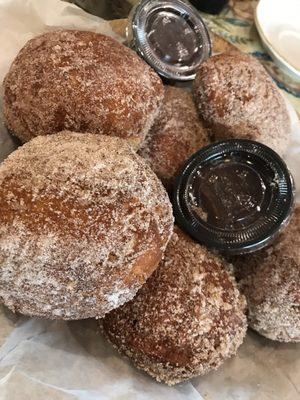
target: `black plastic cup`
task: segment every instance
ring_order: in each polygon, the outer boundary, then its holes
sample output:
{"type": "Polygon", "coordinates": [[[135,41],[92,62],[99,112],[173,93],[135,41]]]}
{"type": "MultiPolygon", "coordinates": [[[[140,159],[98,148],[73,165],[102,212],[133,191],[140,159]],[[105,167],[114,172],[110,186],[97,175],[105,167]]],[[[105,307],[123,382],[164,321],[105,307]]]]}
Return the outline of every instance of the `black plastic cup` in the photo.
{"type": "Polygon", "coordinates": [[[176,180],[172,199],[176,223],[196,240],[210,248],[229,254],[241,254],[256,251],[270,244],[287,224],[293,209],[295,189],[293,179],[285,163],[278,154],[268,147],[255,141],[238,139],[218,142],[203,148],[190,157],[176,180]]]}

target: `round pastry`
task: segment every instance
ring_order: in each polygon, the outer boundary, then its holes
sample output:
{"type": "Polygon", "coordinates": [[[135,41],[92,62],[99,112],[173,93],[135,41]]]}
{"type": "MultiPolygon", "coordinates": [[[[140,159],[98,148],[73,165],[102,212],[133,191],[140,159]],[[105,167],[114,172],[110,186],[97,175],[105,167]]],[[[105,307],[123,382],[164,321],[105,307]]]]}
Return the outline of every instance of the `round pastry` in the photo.
{"type": "Polygon", "coordinates": [[[201,65],[197,73],[194,85],[194,96],[200,113],[210,131],[212,140],[218,140],[234,138],[252,139],[263,143],[272,148],[280,154],[284,153],[289,142],[290,126],[290,120],[284,100],[278,89],[259,62],[250,55],[239,53],[230,53],[213,56],[201,65]]]}
{"type": "Polygon", "coordinates": [[[248,317],[249,325],[255,330],[267,338],[284,342],[300,342],[300,206],[297,206],[291,221],[289,225],[272,246],[255,254],[241,257],[237,257],[234,263],[240,286],[247,299],[248,307],[248,317]]]}
{"type": "Polygon", "coordinates": [[[209,143],[208,135],[200,120],[191,94],[183,89],[175,87],[166,86],[163,104],[158,117],[146,138],[139,154],[146,160],[153,170],[169,189],[174,178],[179,171],[185,161],[195,152],[209,143]]]}
{"type": "Polygon", "coordinates": [[[36,136],[56,133],[65,129],[81,132],[87,132],[117,136],[130,140],[134,146],[138,147],[150,128],[159,110],[164,91],[160,78],[135,52],[107,36],[93,32],[70,30],[59,30],[46,33],[32,39],[23,48],[14,61],[4,81],[4,114],[6,124],[9,130],[24,142],[36,136]]]}
{"type": "Polygon", "coordinates": [[[225,359],[235,354],[246,333],[245,301],[238,291],[236,283],[232,276],[229,264],[192,240],[180,231],[177,228],[168,245],[164,259],[154,273],[140,290],[134,299],[106,316],[101,323],[104,334],[120,353],[129,357],[137,367],[145,371],[159,381],[163,381],[171,385],[218,368],[225,359]]]}
{"type": "Polygon", "coordinates": [[[0,166],[0,299],[10,309],[27,315],[61,319],[81,319],[101,316],[132,298],[159,263],[172,232],[173,222],[172,209],[167,194],[160,181],[145,163],[123,139],[108,136],[64,132],[53,135],[38,137],[16,150],[0,166]]]}

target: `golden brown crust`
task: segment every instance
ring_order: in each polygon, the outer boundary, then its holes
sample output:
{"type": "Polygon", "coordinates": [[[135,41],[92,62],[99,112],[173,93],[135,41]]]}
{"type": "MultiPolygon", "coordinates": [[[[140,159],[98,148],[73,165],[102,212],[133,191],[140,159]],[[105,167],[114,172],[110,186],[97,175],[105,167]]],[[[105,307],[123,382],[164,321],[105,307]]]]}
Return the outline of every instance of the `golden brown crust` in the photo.
{"type": "Polygon", "coordinates": [[[14,61],[4,81],[4,117],[9,130],[25,142],[36,136],[55,133],[65,129],[81,132],[86,132],[117,136],[129,139],[136,148],[145,137],[153,122],[163,98],[163,85],[157,74],[131,50],[108,36],[92,32],[71,30],[59,30],[46,33],[32,39],[23,48],[14,61]]]}
{"type": "Polygon", "coordinates": [[[98,135],[64,132],[54,135],[35,138],[10,155],[0,166],[0,299],[11,309],[25,314],[50,318],[77,319],[92,317],[102,317],[105,313],[131,299],[159,263],[172,231],[173,223],[172,209],[166,192],[154,173],[124,140],[118,138],[98,135]]]}
{"type": "Polygon", "coordinates": [[[284,100],[276,86],[258,61],[249,55],[241,53],[219,54],[210,58],[202,64],[197,73],[194,85],[194,96],[201,116],[210,130],[212,139],[219,140],[233,138],[243,138],[256,140],[265,144],[272,148],[280,154],[284,153],[288,145],[290,130],[290,120],[284,100]]]}
{"type": "Polygon", "coordinates": [[[267,338],[284,342],[300,342],[300,206],[297,206],[289,226],[284,230],[273,245],[252,255],[237,257],[233,261],[235,266],[235,270],[242,292],[246,295],[248,306],[248,315],[249,325],[258,332],[267,338]]]}
{"type": "Polygon", "coordinates": [[[168,245],[164,258],[159,267],[140,290],[133,300],[108,314],[101,323],[105,335],[114,346],[123,354],[129,357],[137,367],[144,370],[159,381],[164,381],[169,384],[174,384],[217,368],[228,357],[235,354],[246,333],[245,300],[239,293],[228,264],[223,260],[195,242],[180,231],[177,228],[168,245]]]}
{"type": "Polygon", "coordinates": [[[199,118],[193,98],[191,94],[185,90],[177,87],[165,86],[165,97],[159,115],[147,136],[145,142],[139,152],[139,153],[148,163],[152,169],[163,182],[166,187],[170,188],[175,177],[186,160],[195,152],[206,145],[210,142],[207,132],[199,118]]]}

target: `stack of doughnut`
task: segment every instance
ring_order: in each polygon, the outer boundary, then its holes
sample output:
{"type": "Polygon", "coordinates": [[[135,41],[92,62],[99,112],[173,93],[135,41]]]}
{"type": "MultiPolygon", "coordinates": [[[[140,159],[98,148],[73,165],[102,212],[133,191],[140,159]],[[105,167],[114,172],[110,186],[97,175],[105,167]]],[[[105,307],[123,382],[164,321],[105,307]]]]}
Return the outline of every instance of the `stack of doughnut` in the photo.
{"type": "Polygon", "coordinates": [[[175,178],[188,157],[217,138],[247,137],[266,143],[282,154],[288,144],[289,120],[283,99],[258,62],[249,56],[237,54],[213,56],[199,68],[192,93],[172,86],[164,86],[159,76],[134,52],[111,38],[101,34],[72,30],[60,30],[46,33],[30,40],[18,54],[4,81],[4,116],[7,129],[24,144],[7,158],[0,166],[0,301],[13,311],[32,316],[69,320],[102,317],[101,325],[104,335],[120,352],[157,380],[174,384],[217,368],[228,358],[236,353],[244,338],[247,329],[245,295],[248,300],[248,317],[251,326],[267,337],[281,341],[299,340],[299,258],[296,249],[299,243],[291,240],[299,230],[299,210],[289,228],[270,254],[269,250],[252,257],[249,269],[242,258],[235,259],[235,269],[243,295],[239,291],[232,267],[225,259],[195,242],[174,226],[172,208],[166,189],[171,190],[175,178]],[[269,278],[271,293],[259,292],[269,278]]]}

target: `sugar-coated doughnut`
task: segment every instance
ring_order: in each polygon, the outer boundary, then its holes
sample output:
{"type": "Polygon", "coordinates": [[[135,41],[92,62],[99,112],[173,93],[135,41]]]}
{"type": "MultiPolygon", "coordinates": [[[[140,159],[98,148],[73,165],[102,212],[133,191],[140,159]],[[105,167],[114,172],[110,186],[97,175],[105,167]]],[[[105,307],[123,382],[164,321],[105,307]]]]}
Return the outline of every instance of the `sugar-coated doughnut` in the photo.
{"type": "Polygon", "coordinates": [[[9,130],[24,142],[38,135],[52,134],[66,129],[76,131],[118,136],[129,140],[137,148],[153,123],[163,97],[164,89],[159,77],[136,53],[110,37],[93,32],[73,30],[59,30],[46,33],[32,39],[22,49],[14,61],[4,81],[4,114],[6,124],[9,130]]]}
{"type": "Polygon", "coordinates": [[[147,136],[145,141],[138,153],[145,159],[167,188],[171,187],[174,179],[186,160],[195,152],[206,145],[210,142],[207,131],[199,118],[192,94],[181,88],[169,86],[165,86],[165,97],[159,115],[147,136]]]}
{"type": "Polygon", "coordinates": [[[289,225],[272,246],[251,255],[237,257],[234,263],[237,277],[242,291],[246,295],[248,306],[248,317],[249,325],[260,334],[270,339],[285,342],[300,342],[300,206],[298,205],[295,210],[294,214],[289,225]]]}
{"type": "Polygon", "coordinates": [[[40,136],[25,144],[9,156],[0,166],[0,300],[10,309],[27,315],[61,319],[82,319],[92,317],[102,317],[109,311],[130,300],[158,265],[172,232],[173,224],[172,208],[166,192],[161,183],[142,158],[138,156],[125,140],[119,138],[99,135],[63,132],[54,135],[40,136]]]}
{"type": "Polygon", "coordinates": [[[250,139],[261,142],[272,148],[282,156],[288,146],[290,131],[290,120],[284,100],[275,84],[260,63],[253,56],[236,52],[232,53],[215,55],[203,63],[198,70],[194,84],[194,97],[201,115],[210,131],[213,140],[220,140],[233,138],[250,139]]]}
{"type": "Polygon", "coordinates": [[[238,290],[229,265],[224,260],[198,244],[177,229],[167,247],[164,259],[133,300],[106,315],[101,324],[104,334],[120,353],[129,357],[137,367],[145,371],[159,381],[163,381],[171,385],[218,368],[225,359],[235,354],[246,333],[245,300],[238,290]]]}

